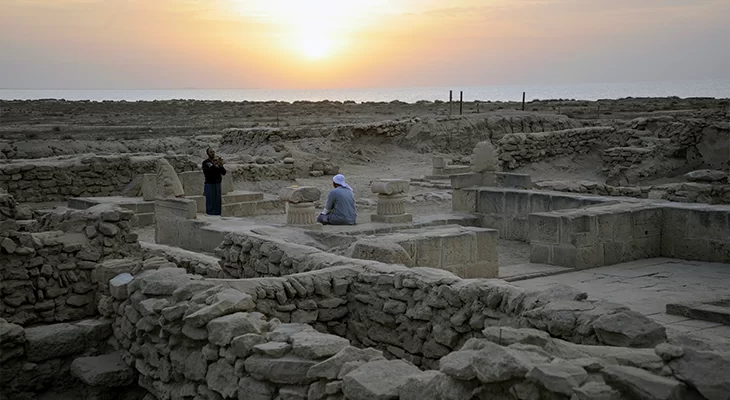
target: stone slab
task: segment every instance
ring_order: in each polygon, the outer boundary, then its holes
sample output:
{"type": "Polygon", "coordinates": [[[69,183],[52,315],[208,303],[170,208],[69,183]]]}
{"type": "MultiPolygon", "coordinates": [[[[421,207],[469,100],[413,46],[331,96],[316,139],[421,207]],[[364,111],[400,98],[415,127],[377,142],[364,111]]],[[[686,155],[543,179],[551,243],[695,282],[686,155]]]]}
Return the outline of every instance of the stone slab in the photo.
{"type": "Polygon", "coordinates": [[[719,298],[702,302],[670,303],[666,304],[666,313],[673,315],[682,316],[688,318],[712,322],[730,326],[730,297],[719,297],[719,298]]]}
{"type": "Polygon", "coordinates": [[[371,221],[375,223],[402,224],[412,222],[413,218],[412,214],[405,213],[407,214],[393,215],[383,215],[371,214],[371,221]]]}

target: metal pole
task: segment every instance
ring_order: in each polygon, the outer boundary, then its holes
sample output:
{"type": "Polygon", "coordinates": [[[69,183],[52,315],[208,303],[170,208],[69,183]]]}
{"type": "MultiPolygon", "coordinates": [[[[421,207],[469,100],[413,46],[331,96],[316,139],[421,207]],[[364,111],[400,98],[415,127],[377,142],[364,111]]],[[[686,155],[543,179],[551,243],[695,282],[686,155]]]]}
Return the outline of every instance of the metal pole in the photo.
{"type": "Polygon", "coordinates": [[[452,113],[452,108],[453,92],[451,89],[449,92],[449,115],[453,114],[452,113]]]}
{"type": "Polygon", "coordinates": [[[460,95],[459,112],[461,116],[463,113],[463,91],[460,91],[460,95]]]}
{"type": "Polygon", "coordinates": [[[525,109],[525,100],[526,94],[527,93],[523,92],[522,101],[522,111],[526,110],[525,109]]]}

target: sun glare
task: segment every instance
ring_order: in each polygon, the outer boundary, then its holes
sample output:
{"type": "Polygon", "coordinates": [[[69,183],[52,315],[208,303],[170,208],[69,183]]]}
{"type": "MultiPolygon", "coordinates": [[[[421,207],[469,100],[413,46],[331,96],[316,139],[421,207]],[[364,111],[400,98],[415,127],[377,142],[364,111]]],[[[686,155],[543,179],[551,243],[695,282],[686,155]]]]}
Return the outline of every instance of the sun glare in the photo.
{"type": "Polygon", "coordinates": [[[307,60],[316,61],[334,56],[337,51],[348,45],[347,36],[362,24],[375,19],[376,12],[381,11],[388,6],[388,1],[382,0],[231,0],[241,15],[258,19],[272,25],[279,30],[279,35],[282,45],[307,60]]]}

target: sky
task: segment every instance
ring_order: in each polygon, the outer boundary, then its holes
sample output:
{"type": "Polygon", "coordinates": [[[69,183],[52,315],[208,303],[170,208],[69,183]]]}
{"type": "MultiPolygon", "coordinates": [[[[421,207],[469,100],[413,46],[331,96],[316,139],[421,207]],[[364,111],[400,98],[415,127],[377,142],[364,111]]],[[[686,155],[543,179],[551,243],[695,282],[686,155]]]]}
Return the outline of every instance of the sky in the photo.
{"type": "Polygon", "coordinates": [[[730,0],[273,0],[0,0],[0,88],[29,89],[221,89],[250,88],[273,89],[400,87],[460,85],[464,86],[730,79],[730,0]]]}

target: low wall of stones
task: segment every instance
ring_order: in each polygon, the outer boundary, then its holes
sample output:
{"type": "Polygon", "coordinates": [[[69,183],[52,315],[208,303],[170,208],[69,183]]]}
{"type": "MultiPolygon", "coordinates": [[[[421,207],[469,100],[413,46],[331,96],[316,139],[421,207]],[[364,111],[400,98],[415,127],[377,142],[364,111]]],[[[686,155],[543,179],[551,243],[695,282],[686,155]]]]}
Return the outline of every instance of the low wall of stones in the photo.
{"type": "Polygon", "coordinates": [[[586,181],[542,181],[534,184],[537,189],[544,190],[603,196],[627,197],[649,199],[660,199],[683,203],[726,204],[730,204],[730,185],[715,183],[714,184],[693,182],[665,184],[653,186],[612,186],[598,182],[586,181]]]}
{"type": "Polygon", "coordinates": [[[98,262],[109,259],[127,257],[139,251],[136,234],[131,232],[132,212],[111,206],[101,205],[82,211],[72,211],[48,214],[38,221],[39,232],[21,232],[10,230],[0,232],[0,300],[0,317],[17,324],[24,325],[40,322],[55,322],[79,320],[96,314],[95,294],[96,282],[93,272],[98,262]]]}
{"type": "Polygon", "coordinates": [[[278,398],[340,399],[403,398],[470,398],[477,394],[525,398],[518,393],[532,393],[530,398],[567,398],[579,392],[591,399],[599,393],[640,398],[648,381],[673,393],[711,398],[729,385],[714,374],[688,374],[695,368],[706,370],[729,367],[729,357],[668,345],[662,327],[643,316],[614,305],[585,300],[585,295],[565,287],[532,293],[497,280],[462,280],[442,271],[381,265],[377,267],[341,267],[278,278],[239,280],[204,280],[172,267],[139,273],[131,282],[109,286],[110,296],[100,301],[100,312],[113,320],[114,343],[122,350],[124,360],[139,372],[138,384],[160,399],[201,398],[273,399],[278,398]],[[574,342],[618,345],[623,347],[585,346],[574,342]],[[423,372],[413,364],[438,369],[423,372]],[[515,329],[502,325],[528,326],[534,329],[515,329]]]}
{"type": "Polygon", "coordinates": [[[604,165],[609,167],[616,166],[625,166],[629,167],[633,165],[637,165],[643,162],[653,158],[657,155],[655,148],[622,147],[615,147],[604,150],[603,155],[603,159],[604,165]]]}
{"type": "Polygon", "coordinates": [[[219,258],[207,255],[174,247],[149,243],[140,243],[142,248],[143,256],[144,261],[151,260],[168,262],[172,262],[180,268],[185,269],[188,273],[200,275],[207,278],[224,278],[219,258]]]}
{"type": "Polygon", "coordinates": [[[126,375],[119,375],[112,377],[114,382],[122,385],[114,390],[117,394],[105,392],[103,388],[86,386],[73,375],[73,361],[80,357],[98,356],[111,349],[107,342],[112,335],[111,320],[90,319],[71,323],[59,323],[25,328],[0,319],[0,396],[4,399],[35,399],[37,395],[43,398],[68,398],[89,399],[100,398],[111,399],[122,398],[117,393],[124,393],[125,399],[141,399],[145,394],[134,387],[136,377],[133,370],[128,369],[126,375]]]}
{"type": "Polygon", "coordinates": [[[281,180],[292,181],[297,178],[298,171],[294,164],[279,163],[263,164],[249,163],[251,164],[233,164],[227,165],[227,169],[232,175],[233,181],[240,181],[253,182],[273,180],[281,180]]]}
{"type": "Polygon", "coordinates": [[[617,131],[612,127],[588,127],[549,132],[527,133],[516,133],[503,136],[497,143],[499,159],[505,169],[514,169],[524,165],[555,157],[579,153],[586,153],[603,143],[617,131]]]}
{"type": "Polygon", "coordinates": [[[64,201],[71,197],[99,197],[120,195],[124,190],[137,176],[147,173],[155,173],[155,159],[164,156],[178,172],[193,171],[198,169],[197,162],[192,161],[189,156],[145,155],[113,155],[105,156],[87,155],[79,157],[70,157],[26,160],[16,160],[0,164],[0,187],[4,188],[20,202],[33,202],[64,201]]]}

